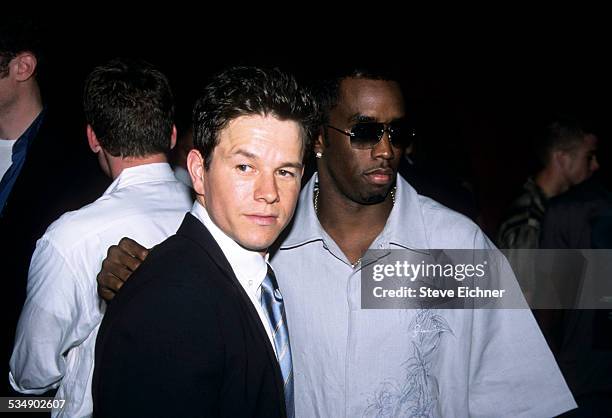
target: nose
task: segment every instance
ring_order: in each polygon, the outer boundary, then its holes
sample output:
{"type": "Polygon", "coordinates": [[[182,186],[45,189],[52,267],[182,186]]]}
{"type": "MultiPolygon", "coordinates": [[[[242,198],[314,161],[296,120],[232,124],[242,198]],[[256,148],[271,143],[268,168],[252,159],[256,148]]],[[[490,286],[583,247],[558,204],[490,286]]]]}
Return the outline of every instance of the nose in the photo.
{"type": "Polygon", "coordinates": [[[274,174],[263,173],[259,175],[256,181],[254,194],[255,200],[262,201],[271,204],[277,202],[279,198],[278,188],[274,174]]]}
{"type": "Polygon", "coordinates": [[[381,158],[383,159],[390,160],[394,158],[394,151],[389,138],[389,131],[385,130],[382,137],[378,143],[372,148],[372,157],[375,159],[381,158]]]}

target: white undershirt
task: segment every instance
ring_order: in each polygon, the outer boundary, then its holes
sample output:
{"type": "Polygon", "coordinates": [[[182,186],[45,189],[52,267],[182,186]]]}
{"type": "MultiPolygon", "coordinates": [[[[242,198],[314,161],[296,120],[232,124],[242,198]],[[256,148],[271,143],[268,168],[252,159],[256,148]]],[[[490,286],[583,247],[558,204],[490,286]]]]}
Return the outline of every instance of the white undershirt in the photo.
{"type": "Polygon", "coordinates": [[[8,170],[12,164],[12,151],[13,147],[17,140],[18,139],[12,140],[0,139],[0,180],[8,170]]]}

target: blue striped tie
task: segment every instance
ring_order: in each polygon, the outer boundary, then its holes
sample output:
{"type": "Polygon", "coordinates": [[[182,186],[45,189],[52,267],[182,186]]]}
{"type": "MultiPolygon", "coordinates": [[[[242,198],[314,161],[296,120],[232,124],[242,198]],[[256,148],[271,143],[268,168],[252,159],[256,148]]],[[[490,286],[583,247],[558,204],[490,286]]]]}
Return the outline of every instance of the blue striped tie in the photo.
{"type": "Polygon", "coordinates": [[[268,272],[261,286],[261,304],[271,327],[273,341],[276,349],[276,353],[284,382],[284,387],[287,415],[290,418],[294,418],[294,393],[293,380],[292,361],[287,322],[286,319],[283,299],[278,287],[274,273],[268,264],[268,272]]]}

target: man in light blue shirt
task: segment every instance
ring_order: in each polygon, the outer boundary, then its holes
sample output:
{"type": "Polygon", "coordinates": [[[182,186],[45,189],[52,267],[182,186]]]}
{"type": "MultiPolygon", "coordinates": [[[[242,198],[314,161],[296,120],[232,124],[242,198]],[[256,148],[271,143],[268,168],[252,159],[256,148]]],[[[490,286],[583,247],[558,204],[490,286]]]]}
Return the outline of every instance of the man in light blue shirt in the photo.
{"type": "Polygon", "coordinates": [[[272,260],[286,302],[287,318],[294,356],[296,417],[493,416],[543,417],[557,415],[576,406],[529,309],[501,310],[367,310],[361,308],[361,278],[362,258],[368,249],[494,249],[493,245],[470,220],[417,193],[397,172],[400,156],[412,133],[399,84],[387,75],[355,71],[341,75],[324,86],[321,101],[326,119],[315,145],[317,172],[302,192],[292,227],[272,260]]]}
{"type": "Polygon", "coordinates": [[[296,412],[298,416],[352,417],[423,416],[553,416],[575,407],[573,399],[537,325],[528,309],[447,310],[361,309],[361,277],[362,259],[367,249],[495,249],[478,227],[465,217],[417,193],[401,176],[396,176],[400,156],[412,133],[399,84],[383,74],[354,71],[328,83],[321,98],[326,118],[322,132],[315,144],[318,172],[302,191],[293,225],[273,261],[286,302],[289,328],[294,349],[296,412]]]}

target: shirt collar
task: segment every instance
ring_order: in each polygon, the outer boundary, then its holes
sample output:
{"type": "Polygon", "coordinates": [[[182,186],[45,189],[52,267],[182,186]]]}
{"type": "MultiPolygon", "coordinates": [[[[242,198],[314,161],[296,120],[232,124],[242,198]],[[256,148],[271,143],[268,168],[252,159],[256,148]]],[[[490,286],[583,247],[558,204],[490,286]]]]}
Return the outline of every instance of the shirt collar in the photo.
{"type": "Polygon", "coordinates": [[[267,267],[268,253],[264,258],[259,252],[248,250],[241,246],[237,243],[217,226],[212,220],[204,207],[196,200],[192,206],[191,214],[204,224],[219,246],[227,259],[241,285],[246,289],[258,289],[263,281],[267,273],[267,267]],[[249,281],[252,281],[252,287],[249,281]]]}
{"type": "MultiPolygon", "coordinates": [[[[429,245],[419,196],[416,191],[399,173],[396,182],[397,187],[395,204],[380,236],[389,243],[413,250],[428,249],[429,245]]],[[[310,242],[323,239],[324,235],[323,230],[315,212],[313,202],[315,183],[319,180],[316,172],[311,179],[304,187],[300,195],[296,212],[291,228],[280,248],[287,249],[303,245],[310,242]]]]}
{"type": "Polygon", "coordinates": [[[154,181],[171,181],[178,182],[174,175],[173,171],[168,163],[150,163],[124,169],[111,184],[103,194],[106,195],[123,188],[137,184],[153,182],[154,181]]]}
{"type": "Polygon", "coordinates": [[[13,147],[13,162],[19,158],[25,158],[26,153],[27,153],[35,139],[37,135],[43,120],[46,114],[46,108],[43,107],[41,111],[38,115],[26,130],[20,136],[17,140],[13,147]]]}

